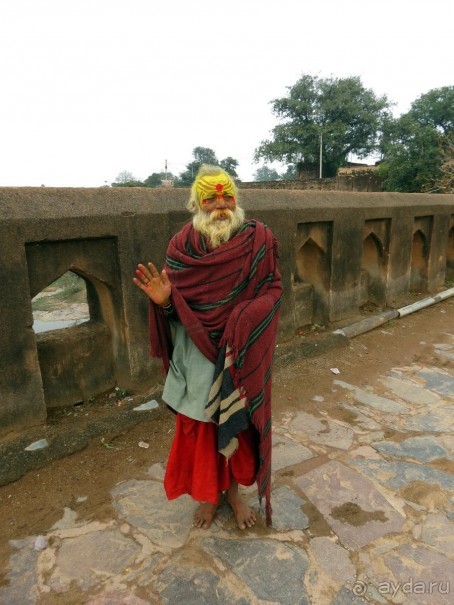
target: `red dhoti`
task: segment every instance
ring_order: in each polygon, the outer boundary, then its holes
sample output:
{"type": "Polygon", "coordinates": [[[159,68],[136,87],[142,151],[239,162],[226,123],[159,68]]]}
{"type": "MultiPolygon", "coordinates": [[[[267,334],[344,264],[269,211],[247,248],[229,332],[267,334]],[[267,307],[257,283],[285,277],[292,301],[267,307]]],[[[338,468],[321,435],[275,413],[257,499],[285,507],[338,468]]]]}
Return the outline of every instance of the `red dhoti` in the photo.
{"type": "Polygon", "coordinates": [[[235,453],[227,460],[217,449],[217,426],[213,423],[194,420],[182,414],[178,413],[176,417],[176,433],[170,451],[165,474],[164,485],[167,496],[170,501],[184,494],[190,494],[195,501],[217,503],[219,493],[228,489],[230,485],[231,477],[239,484],[249,486],[255,482],[257,469],[257,442],[255,429],[251,427],[237,435],[239,446],[235,453]]]}

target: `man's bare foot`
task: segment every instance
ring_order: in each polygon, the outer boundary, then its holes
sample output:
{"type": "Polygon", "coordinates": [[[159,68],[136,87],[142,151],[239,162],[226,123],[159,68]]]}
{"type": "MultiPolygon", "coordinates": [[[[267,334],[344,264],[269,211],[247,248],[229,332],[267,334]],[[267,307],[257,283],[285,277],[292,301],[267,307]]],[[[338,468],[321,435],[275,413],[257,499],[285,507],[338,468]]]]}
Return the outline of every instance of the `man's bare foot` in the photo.
{"type": "Polygon", "coordinates": [[[241,496],[238,491],[238,484],[233,483],[226,494],[227,500],[233,511],[237,522],[238,528],[242,530],[254,526],[256,522],[256,515],[254,510],[248,506],[241,496]]]}
{"type": "Polygon", "coordinates": [[[201,502],[194,515],[193,526],[199,528],[208,529],[214,519],[217,507],[219,505],[208,502],[201,502]]]}

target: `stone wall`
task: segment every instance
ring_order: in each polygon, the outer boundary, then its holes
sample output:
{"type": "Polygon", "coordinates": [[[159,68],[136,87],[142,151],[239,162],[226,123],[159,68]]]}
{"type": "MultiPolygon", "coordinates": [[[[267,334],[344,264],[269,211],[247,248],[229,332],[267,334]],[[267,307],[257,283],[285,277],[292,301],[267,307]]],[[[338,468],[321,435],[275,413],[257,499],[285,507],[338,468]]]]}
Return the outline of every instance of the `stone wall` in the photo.
{"type": "Polygon", "coordinates": [[[342,191],[374,192],[378,192],[382,191],[382,179],[379,174],[378,170],[378,166],[353,166],[351,167],[343,167],[338,169],[336,180],[336,189],[342,191]]]}
{"type": "MultiPolygon", "coordinates": [[[[93,189],[27,188],[0,188],[0,275],[2,287],[0,303],[0,434],[42,423],[49,407],[71,405],[117,385],[132,392],[144,391],[161,379],[159,364],[149,359],[148,302],[131,281],[137,262],[151,260],[161,267],[169,238],[189,219],[185,206],[188,189],[105,188],[93,189]],[[91,320],[78,326],[44,334],[34,334],[31,298],[69,269],[85,280],[91,320]]],[[[289,338],[299,326],[314,323],[327,325],[350,320],[367,301],[383,306],[391,305],[411,289],[432,292],[443,286],[444,280],[454,276],[454,196],[259,189],[241,189],[241,197],[247,214],[268,224],[279,238],[284,295],[280,324],[280,339],[289,338]]]]}
{"type": "Polygon", "coordinates": [[[307,190],[322,190],[326,191],[337,190],[337,185],[336,178],[312,179],[304,178],[306,179],[264,181],[240,182],[239,185],[240,189],[264,189],[307,190]]]}
{"type": "Polygon", "coordinates": [[[332,178],[318,178],[306,175],[301,175],[299,179],[291,180],[260,181],[248,182],[240,182],[238,186],[242,189],[273,189],[310,190],[368,192],[382,192],[382,180],[378,173],[377,166],[361,166],[359,167],[351,167],[339,168],[336,177],[332,178]]]}

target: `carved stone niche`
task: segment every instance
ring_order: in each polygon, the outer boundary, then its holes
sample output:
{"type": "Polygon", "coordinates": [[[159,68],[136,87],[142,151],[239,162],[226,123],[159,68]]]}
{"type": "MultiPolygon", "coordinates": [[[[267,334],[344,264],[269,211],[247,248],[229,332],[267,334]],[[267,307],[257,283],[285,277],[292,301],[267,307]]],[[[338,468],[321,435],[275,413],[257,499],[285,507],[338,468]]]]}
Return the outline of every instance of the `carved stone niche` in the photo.
{"type": "Polygon", "coordinates": [[[390,228],[390,219],[378,219],[365,221],[363,232],[363,243],[361,263],[360,294],[360,307],[370,302],[381,307],[386,301],[386,290],[389,254],[390,228]]]}
{"type": "Polygon", "coordinates": [[[324,325],[328,322],[329,312],[331,270],[332,222],[314,222],[312,223],[301,223],[297,225],[296,250],[296,266],[294,274],[293,285],[295,327],[312,323],[324,325]]]}
{"type": "Polygon", "coordinates": [[[122,332],[122,307],[116,238],[108,237],[53,241],[34,242],[25,244],[30,286],[30,293],[32,298],[66,272],[71,270],[85,281],[90,318],[87,322],[71,327],[36,334],[36,342],[46,404],[47,408],[71,405],[79,401],[86,400],[111,388],[116,385],[116,359],[122,332]]]}
{"type": "Polygon", "coordinates": [[[410,290],[418,292],[427,292],[428,288],[428,275],[430,248],[431,244],[433,225],[433,216],[415,217],[414,226],[411,258],[410,281],[410,290]]]}

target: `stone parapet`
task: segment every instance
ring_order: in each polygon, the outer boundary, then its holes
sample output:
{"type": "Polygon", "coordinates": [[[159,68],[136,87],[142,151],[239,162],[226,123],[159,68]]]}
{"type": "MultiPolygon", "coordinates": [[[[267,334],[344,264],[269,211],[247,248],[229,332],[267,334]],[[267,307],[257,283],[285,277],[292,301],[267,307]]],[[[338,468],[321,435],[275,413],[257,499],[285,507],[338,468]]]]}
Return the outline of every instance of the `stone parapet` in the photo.
{"type": "MultiPolygon", "coordinates": [[[[149,357],[148,302],[131,281],[137,263],[151,260],[162,267],[169,238],[189,219],[185,206],[189,189],[106,188],[88,189],[52,188],[0,188],[0,273],[2,287],[0,309],[0,433],[4,434],[44,422],[49,407],[72,405],[76,397],[88,398],[117,385],[136,393],[150,388],[161,379],[160,367],[149,357]],[[81,326],[43,335],[35,334],[33,327],[32,298],[68,270],[77,274],[86,282],[90,321],[81,326]]],[[[280,266],[285,289],[280,322],[280,340],[285,340],[301,326],[311,324],[338,324],[358,315],[361,305],[371,303],[385,309],[411,290],[434,292],[442,287],[446,278],[454,279],[454,196],[438,195],[268,189],[250,189],[242,186],[239,193],[247,215],[269,224],[280,242],[280,266]]]]}

